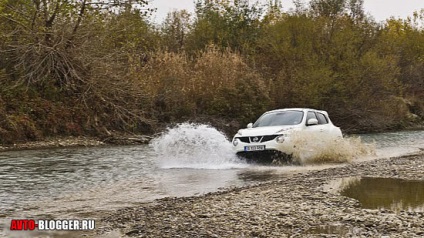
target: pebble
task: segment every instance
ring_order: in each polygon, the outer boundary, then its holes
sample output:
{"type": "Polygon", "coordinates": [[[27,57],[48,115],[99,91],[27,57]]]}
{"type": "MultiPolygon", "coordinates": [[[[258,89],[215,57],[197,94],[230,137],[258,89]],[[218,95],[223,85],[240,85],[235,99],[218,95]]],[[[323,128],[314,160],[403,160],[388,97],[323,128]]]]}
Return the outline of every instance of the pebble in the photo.
{"type": "Polygon", "coordinates": [[[103,231],[119,230],[121,234],[133,237],[309,237],[424,237],[424,231],[423,212],[396,212],[386,209],[362,209],[356,200],[342,196],[337,192],[324,192],[323,186],[336,178],[359,176],[392,178],[394,169],[398,178],[414,180],[424,180],[424,155],[417,155],[397,158],[383,159],[364,162],[353,162],[344,166],[305,173],[297,174],[285,180],[268,182],[242,188],[233,188],[196,197],[182,198],[166,198],[157,200],[153,204],[147,204],[132,208],[119,210],[109,216],[103,218],[100,222],[107,225],[102,229],[97,230],[100,235],[103,231]]]}

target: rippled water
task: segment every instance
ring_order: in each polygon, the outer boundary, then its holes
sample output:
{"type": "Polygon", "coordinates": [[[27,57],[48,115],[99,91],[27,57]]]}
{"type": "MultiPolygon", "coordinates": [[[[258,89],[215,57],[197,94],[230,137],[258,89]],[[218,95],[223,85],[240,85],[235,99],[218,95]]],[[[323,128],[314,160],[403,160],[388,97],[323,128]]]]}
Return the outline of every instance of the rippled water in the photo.
{"type": "Polygon", "coordinates": [[[38,202],[44,199],[54,198],[61,194],[74,194],[85,190],[89,190],[108,185],[115,182],[133,180],[142,177],[149,181],[151,172],[141,168],[154,168],[153,161],[150,159],[149,150],[144,147],[111,147],[109,148],[84,148],[41,150],[17,151],[0,153],[0,192],[1,210],[12,211],[25,207],[33,202],[38,202]]]}
{"type": "MultiPolygon", "coordinates": [[[[59,218],[96,217],[102,212],[150,201],[163,197],[196,195],[234,186],[241,186],[276,179],[281,179],[295,172],[303,172],[312,169],[319,169],[328,165],[288,166],[259,166],[245,163],[234,156],[230,143],[223,135],[213,128],[202,125],[183,124],[158,138],[149,146],[125,146],[16,151],[0,153],[0,217],[28,218],[36,216],[44,218],[55,217],[59,218]]],[[[424,144],[424,131],[360,135],[363,141],[376,143],[377,153],[381,156],[418,152],[424,144]]]]}
{"type": "Polygon", "coordinates": [[[424,131],[402,131],[398,132],[379,133],[371,134],[367,134],[359,135],[363,142],[368,143],[374,143],[376,147],[376,152],[379,157],[388,157],[401,156],[401,155],[417,153],[417,152],[424,151],[424,131]]]}

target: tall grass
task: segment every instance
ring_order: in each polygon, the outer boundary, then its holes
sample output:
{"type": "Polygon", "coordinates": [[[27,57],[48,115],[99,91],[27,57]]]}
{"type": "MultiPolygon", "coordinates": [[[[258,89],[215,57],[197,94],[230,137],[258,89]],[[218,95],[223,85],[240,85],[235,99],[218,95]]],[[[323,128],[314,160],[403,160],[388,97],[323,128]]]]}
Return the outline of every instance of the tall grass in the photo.
{"type": "Polygon", "coordinates": [[[138,84],[140,88],[149,98],[152,115],[162,121],[173,121],[203,115],[208,115],[245,121],[249,120],[267,108],[270,100],[263,79],[260,74],[246,64],[240,55],[227,50],[221,51],[213,46],[209,46],[196,57],[190,58],[184,53],[177,53],[161,52],[154,55],[146,65],[140,65],[139,71],[134,72],[138,78],[138,84]]]}

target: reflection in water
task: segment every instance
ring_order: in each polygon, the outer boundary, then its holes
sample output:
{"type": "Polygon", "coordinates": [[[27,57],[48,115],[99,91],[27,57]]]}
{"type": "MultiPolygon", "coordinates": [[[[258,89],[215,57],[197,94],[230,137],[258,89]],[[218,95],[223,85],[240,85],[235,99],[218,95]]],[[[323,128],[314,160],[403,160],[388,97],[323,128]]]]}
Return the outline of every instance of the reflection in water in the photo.
{"type": "Polygon", "coordinates": [[[341,194],[345,196],[353,198],[359,201],[363,208],[373,209],[386,208],[398,212],[402,210],[424,212],[424,181],[417,181],[389,178],[381,178],[364,177],[360,178],[351,178],[348,180],[344,180],[344,185],[341,189],[341,194]]]}

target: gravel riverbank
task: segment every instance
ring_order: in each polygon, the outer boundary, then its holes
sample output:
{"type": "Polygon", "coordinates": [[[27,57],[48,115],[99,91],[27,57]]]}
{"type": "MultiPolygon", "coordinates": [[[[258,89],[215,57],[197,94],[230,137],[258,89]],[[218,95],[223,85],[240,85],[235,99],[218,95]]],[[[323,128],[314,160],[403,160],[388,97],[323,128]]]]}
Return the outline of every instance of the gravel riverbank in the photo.
{"type": "Polygon", "coordinates": [[[418,212],[363,209],[357,200],[342,196],[336,191],[328,191],[328,184],[338,178],[357,176],[393,178],[399,178],[411,180],[424,180],[424,155],[417,155],[398,158],[382,159],[364,162],[358,162],[339,167],[288,175],[286,179],[243,188],[237,188],[196,197],[168,198],[159,200],[136,207],[120,210],[102,219],[96,229],[100,236],[118,234],[133,237],[424,237],[424,212],[418,212]]]}
{"type": "Polygon", "coordinates": [[[58,137],[48,138],[38,141],[34,141],[5,145],[0,144],[0,152],[4,151],[19,150],[44,149],[77,147],[91,147],[95,146],[116,145],[130,145],[147,144],[152,138],[151,136],[141,135],[115,135],[108,137],[103,138],[89,137],[70,137],[58,137]]]}

